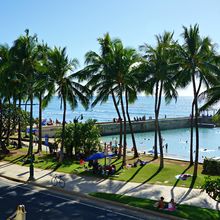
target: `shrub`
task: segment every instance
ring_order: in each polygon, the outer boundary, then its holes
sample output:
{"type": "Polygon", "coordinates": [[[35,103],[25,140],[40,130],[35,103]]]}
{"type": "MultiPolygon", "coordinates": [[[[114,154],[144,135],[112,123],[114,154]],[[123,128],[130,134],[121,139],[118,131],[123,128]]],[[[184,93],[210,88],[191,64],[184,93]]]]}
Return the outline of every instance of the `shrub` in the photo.
{"type": "Polygon", "coordinates": [[[210,177],[206,177],[205,180],[205,182],[203,186],[202,187],[204,192],[205,190],[207,194],[216,201],[220,202],[220,178],[218,178],[214,180],[213,181],[210,177]]]}
{"type": "MultiPolygon", "coordinates": [[[[97,152],[99,148],[100,142],[99,137],[100,139],[100,131],[98,127],[97,127],[95,123],[97,121],[93,120],[88,120],[84,123],[80,122],[67,124],[65,127],[65,134],[64,147],[66,151],[67,155],[72,156],[73,152],[76,155],[80,153],[84,154],[86,156],[90,155],[92,153],[97,152]]],[[[56,134],[56,142],[59,143],[61,142],[62,134],[62,130],[59,130],[56,134]]]]}
{"type": "Polygon", "coordinates": [[[220,161],[214,160],[215,159],[210,159],[206,158],[205,160],[204,158],[203,167],[203,172],[204,174],[215,175],[220,175],[220,161]]]}

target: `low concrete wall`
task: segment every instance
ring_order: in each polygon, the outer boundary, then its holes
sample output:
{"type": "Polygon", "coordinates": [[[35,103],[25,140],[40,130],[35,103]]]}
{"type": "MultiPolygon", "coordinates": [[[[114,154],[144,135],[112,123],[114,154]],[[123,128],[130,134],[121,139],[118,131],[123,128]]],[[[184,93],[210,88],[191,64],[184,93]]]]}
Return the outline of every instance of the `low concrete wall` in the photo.
{"type": "MultiPolygon", "coordinates": [[[[190,127],[190,118],[188,117],[184,118],[171,118],[161,119],[160,118],[159,123],[161,130],[175,129],[178,128],[186,128],[190,127]]],[[[135,133],[140,132],[154,131],[155,129],[155,121],[153,118],[152,120],[140,121],[132,121],[132,126],[133,130],[135,133]]],[[[100,124],[101,135],[107,135],[118,134],[120,131],[120,124],[118,123],[100,123],[99,126],[100,124]]],[[[127,127],[127,133],[130,133],[130,129],[128,124],[127,127]]]]}
{"type": "Polygon", "coordinates": [[[46,137],[44,136],[48,135],[48,137],[54,137],[57,130],[62,129],[62,125],[50,125],[48,126],[47,124],[46,126],[42,126],[42,137],[46,137]]]}
{"type": "MultiPolygon", "coordinates": [[[[190,126],[190,118],[188,117],[182,117],[180,118],[168,118],[160,119],[159,122],[161,130],[165,130],[183,128],[189,128],[190,126]]],[[[142,121],[132,121],[133,129],[135,133],[142,132],[153,131],[155,130],[154,119],[150,120],[142,121]]],[[[100,127],[101,133],[101,135],[108,135],[119,134],[120,130],[120,124],[118,123],[111,122],[108,122],[104,123],[98,123],[96,124],[100,127]]],[[[50,137],[54,137],[55,134],[57,130],[62,128],[62,125],[55,125],[53,126],[43,126],[42,129],[42,136],[48,135],[50,137]]],[[[211,118],[212,117],[199,117],[199,123],[205,123],[209,124],[212,123],[211,118]]],[[[130,133],[129,125],[127,123],[127,133],[130,133]]]]}

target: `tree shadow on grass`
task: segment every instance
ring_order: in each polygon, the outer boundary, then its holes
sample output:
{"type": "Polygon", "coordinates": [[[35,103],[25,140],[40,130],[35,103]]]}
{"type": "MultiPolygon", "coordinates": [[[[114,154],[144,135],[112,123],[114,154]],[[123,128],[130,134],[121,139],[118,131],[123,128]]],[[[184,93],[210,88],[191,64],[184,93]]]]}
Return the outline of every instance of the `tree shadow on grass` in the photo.
{"type": "MultiPolygon", "coordinates": [[[[140,166],[130,178],[123,183],[120,187],[120,190],[122,188],[133,179],[134,179],[134,178],[140,171],[145,165],[141,166],[140,166]]],[[[121,194],[123,195],[127,192],[125,191],[125,192],[121,194]]]]}
{"type": "Polygon", "coordinates": [[[109,164],[112,165],[115,164],[116,165],[119,164],[119,160],[121,159],[117,158],[109,164]],[[118,161],[118,162],[117,161],[118,161]],[[116,163],[117,162],[117,163],[116,163]]]}
{"type": "Polygon", "coordinates": [[[0,169],[11,165],[17,163],[17,162],[22,160],[28,156],[25,155],[21,155],[23,156],[20,156],[10,161],[8,161],[8,162],[1,165],[0,164],[0,169]]]}
{"type": "MultiPolygon", "coordinates": [[[[178,183],[179,183],[180,179],[179,177],[174,184],[171,190],[171,198],[175,199],[174,198],[174,190],[178,183]]],[[[186,173],[188,169],[189,170],[192,166],[193,165],[190,165],[179,175],[182,175],[186,173]]],[[[194,184],[193,183],[193,185],[194,185],[194,184]]]]}
{"type": "MultiPolygon", "coordinates": [[[[112,165],[114,164],[115,165],[122,164],[122,160],[121,162],[120,159],[116,158],[113,162],[109,163],[112,165]],[[118,162],[117,163],[117,161],[118,161],[118,162]]],[[[125,161],[127,161],[136,160],[134,158],[130,158],[125,161]]]]}
{"type": "Polygon", "coordinates": [[[129,182],[133,179],[134,179],[134,178],[140,171],[145,165],[143,165],[139,167],[135,172],[125,183],[125,184],[129,182]]]}
{"type": "Polygon", "coordinates": [[[195,182],[197,178],[198,177],[193,176],[192,179],[190,186],[187,191],[181,199],[179,200],[178,204],[181,204],[191,192],[194,186],[195,182]]]}
{"type": "MultiPolygon", "coordinates": [[[[36,179],[35,180],[35,181],[43,178],[46,176],[49,176],[59,168],[62,164],[61,163],[57,163],[55,167],[49,172],[36,179]]],[[[51,167],[53,166],[52,164],[51,167]]],[[[49,168],[48,167],[48,169],[49,169],[49,168]]]]}
{"type": "Polygon", "coordinates": [[[127,193],[131,192],[136,189],[140,187],[148,182],[156,176],[161,172],[162,168],[158,168],[158,170],[146,180],[137,186],[125,192],[124,194],[127,193]]]}

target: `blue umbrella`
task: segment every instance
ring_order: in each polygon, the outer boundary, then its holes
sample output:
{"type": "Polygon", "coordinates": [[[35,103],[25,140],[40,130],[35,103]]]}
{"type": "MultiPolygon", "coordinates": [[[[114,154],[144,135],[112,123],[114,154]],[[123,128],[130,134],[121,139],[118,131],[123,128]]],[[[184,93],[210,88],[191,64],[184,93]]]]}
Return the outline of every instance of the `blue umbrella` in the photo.
{"type": "MultiPolygon", "coordinates": [[[[32,133],[36,133],[34,132],[39,131],[37,129],[33,128],[32,129],[32,133]]],[[[30,128],[27,128],[26,132],[27,130],[27,133],[30,133],[30,128]]]]}
{"type": "Polygon", "coordinates": [[[110,154],[106,155],[102,152],[97,152],[99,153],[96,153],[86,158],[85,161],[95,160],[100,159],[107,157],[111,157],[115,155],[114,154],[110,154]]]}

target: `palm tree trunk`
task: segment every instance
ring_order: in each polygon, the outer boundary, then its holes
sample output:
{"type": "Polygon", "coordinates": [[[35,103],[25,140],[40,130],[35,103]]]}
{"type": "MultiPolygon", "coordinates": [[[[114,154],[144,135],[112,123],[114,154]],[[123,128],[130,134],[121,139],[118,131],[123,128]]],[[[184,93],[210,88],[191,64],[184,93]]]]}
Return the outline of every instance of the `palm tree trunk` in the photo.
{"type": "Polygon", "coordinates": [[[32,134],[33,126],[33,94],[31,94],[30,101],[30,126],[29,141],[29,147],[28,156],[29,154],[32,158],[33,154],[33,132],[32,134]]]}
{"type": "Polygon", "coordinates": [[[41,124],[42,120],[42,95],[40,92],[39,97],[39,119],[38,130],[39,128],[38,135],[38,148],[37,152],[41,152],[42,150],[42,122],[41,124]]]}
{"type": "Polygon", "coordinates": [[[33,94],[31,90],[30,101],[30,132],[29,147],[29,152],[28,152],[30,156],[30,174],[29,179],[30,181],[34,180],[34,161],[33,146],[33,132],[32,134],[33,126],[33,94]]]}
{"type": "Polygon", "coordinates": [[[158,97],[158,81],[156,84],[155,99],[155,105],[154,109],[155,113],[155,129],[154,144],[154,159],[157,159],[158,158],[157,143],[157,131],[158,131],[157,127],[158,127],[157,123],[158,123],[157,117],[157,113],[158,97]]]}
{"type": "MultiPolygon", "coordinates": [[[[16,129],[16,117],[14,113],[13,112],[12,124],[12,128],[13,134],[16,129]]],[[[16,111],[16,99],[14,95],[13,98],[13,111],[16,111]]]]}
{"type": "Polygon", "coordinates": [[[132,125],[130,118],[128,107],[128,94],[127,94],[128,92],[126,88],[125,98],[126,102],[126,112],[129,124],[131,134],[132,138],[134,153],[134,158],[135,158],[139,157],[136,145],[135,138],[132,125]]]}
{"type": "Polygon", "coordinates": [[[199,136],[198,119],[198,106],[197,93],[195,80],[195,76],[193,75],[192,77],[194,94],[195,110],[195,121],[196,137],[196,142],[195,157],[194,170],[193,175],[195,179],[197,176],[198,169],[198,165],[199,149],[199,136]]]}
{"type": "MultiPolygon", "coordinates": [[[[17,147],[18,149],[22,147],[21,142],[21,118],[19,113],[18,126],[18,146],[17,147]]],[[[21,109],[21,98],[19,95],[19,100],[18,100],[19,102],[18,107],[20,111],[21,109]]]]}
{"type": "MultiPolygon", "coordinates": [[[[27,106],[28,98],[25,103],[25,112],[27,112],[27,106]]],[[[25,137],[27,137],[27,129],[25,129],[25,137]]]]}
{"type": "Polygon", "coordinates": [[[115,97],[114,93],[111,89],[111,93],[112,95],[113,101],[116,111],[118,115],[120,126],[120,135],[119,146],[118,159],[122,158],[121,157],[122,147],[122,120],[121,115],[119,111],[119,110],[115,97]]]}
{"type": "Polygon", "coordinates": [[[163,148],[163,144],[161,132],[160,127],[158,122],[158,130],[159,140],[160,154],[160,164],[159,169],[163,169],[164,167],[164,163],[163,148]]]}
{"type": "MultiPolygon", "coordinates": [[[[193,99],[192,106],[191,121],[191,132],[190,137],[191,135],[190,142],[190,166],[194,165],[193,164],[193,135],[194,119],[194,114],[195,102],[193,99]]],[[[202,80],[200,77],[200,80],[199,85],[197,90],[196,95],[198,98],[199,92],[202,84],[202,80]]]]}
{"type": "Polygon", "coordinates": [[[193,165],[193,134],[194,120],[194,109],[195,105],[194,104],[194,100],[192,104],[191,117],[191,125],[190,140],[190,166],[193,165]]]}
{"type": "Polygon", "coordinates": [[[10,117],[11,113],[11,108],[10,104],[11,106],[10,98],[8,99],[9,105],[9,114],[7,126],[6,142],[7,147],[9,144],[10,131],[11,127],[11,115],[10,117]]]}
{"type": "Polygon", "coordinates": [[[159,123],[159,115],[161,103],[162,92],[163,86],[163,81],[161,81],[160,89],[159,94],[158,100],[157,113],[157,129],[159,137],[159,141],[160,153],[160,167],[158,168],[162,169],[164,166],[163,150],[163,142],[160,128],[159,123]]]}
{"type": "Polygon", "coordinates": [[[124,122],[124,138],[123,149],[123,153],[122,166],[126,166],[126,150],[127,146],[126,137],[126,116],[124,106],[122,94],[122,90],[120,93],[120,96],[121,106],[124,122]]]}
{"type": "Polygon", "coordinates": [[[62,137],[61,146],[61,150],[63,153],[64,146],[65,134],[65,130],[66,116],[66,101],[67,100],[63,99],[63,103],[64,107],[63,115],[62,130],[62,137]]]}

